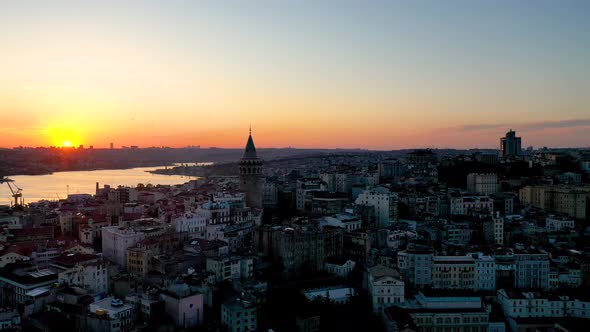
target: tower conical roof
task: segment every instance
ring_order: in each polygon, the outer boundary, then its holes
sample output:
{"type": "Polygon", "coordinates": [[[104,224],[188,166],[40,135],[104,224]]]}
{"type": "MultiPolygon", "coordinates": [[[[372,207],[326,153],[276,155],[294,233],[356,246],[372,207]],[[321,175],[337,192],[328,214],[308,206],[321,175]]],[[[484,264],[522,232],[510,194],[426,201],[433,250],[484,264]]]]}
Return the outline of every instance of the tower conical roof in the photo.
{"type": "Polygon", "coordinates": [[[251,133],[250,133],[242,159],[257,159],[256,149],[253,141],[251,133]]]}

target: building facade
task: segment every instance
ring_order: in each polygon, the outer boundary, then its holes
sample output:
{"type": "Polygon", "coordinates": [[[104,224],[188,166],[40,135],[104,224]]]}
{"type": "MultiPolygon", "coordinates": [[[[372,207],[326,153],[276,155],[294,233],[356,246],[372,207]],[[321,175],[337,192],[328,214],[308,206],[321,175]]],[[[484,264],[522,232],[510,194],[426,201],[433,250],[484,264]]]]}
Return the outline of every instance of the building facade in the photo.
{"type": "Polygon", "coordinates": [[[377,187],[372,189],[368,189],[362,192],[357,198],[355,202],[358,205],[362,205],[372,207],[375,219],[376,226],[379,228],[385,228],[389,227],[397,220],[398,214],[398,196],[385,187],[377,187]]]}
{"type": "Polygon", "coordinates": [[[499,189],[498,179],[497,174],[491,173],[480,174],[478,173],[471,173],[467,175],[467,191],[471,193],[479,194],[484,195],[488,195],[497,193],[499,189]]]}
{"type": "Polygon", "coordinates": [[[502,157],[516,157],[522,155],[521,137],[517,137],[515,132],[511,129],[505,136],[500,139],[500,148],[502,157]]]}

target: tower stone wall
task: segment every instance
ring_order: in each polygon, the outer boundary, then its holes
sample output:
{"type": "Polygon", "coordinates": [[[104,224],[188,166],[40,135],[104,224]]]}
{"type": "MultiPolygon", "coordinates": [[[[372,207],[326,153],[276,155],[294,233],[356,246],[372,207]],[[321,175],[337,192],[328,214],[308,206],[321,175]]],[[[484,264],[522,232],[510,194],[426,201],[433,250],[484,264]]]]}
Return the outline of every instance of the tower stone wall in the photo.
{"type": "Polygon", "coordinates": [[[255,146],[252,137],[251,130],[244,153],[239,165],[240,175],[240,190],[245,192],[247,206],[255,208],[262,208],[262,201],[263,183],[264,179],[262,170],[263,162],[257,156],[255,146]]]}

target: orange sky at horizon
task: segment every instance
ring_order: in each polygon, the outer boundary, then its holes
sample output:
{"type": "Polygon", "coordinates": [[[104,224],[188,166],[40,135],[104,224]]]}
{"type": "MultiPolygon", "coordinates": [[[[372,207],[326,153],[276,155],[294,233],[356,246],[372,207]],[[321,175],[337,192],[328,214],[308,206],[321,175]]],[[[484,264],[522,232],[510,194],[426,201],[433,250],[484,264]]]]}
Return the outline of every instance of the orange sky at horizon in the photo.
{"type": "Polygon", "coordinates": [[[216,99],[199,100],[198,95],[191,96],[189,87],[170,95],[164,101],[162,95],[145,95],[142,101],[120,95],[104,87],[82,88],[65,85],[40,85],[27,85],[0,96],[0,109],[15,115],[4,118],[0,147],[32,146],[62,146],[66,141],[75,146],[82,145],[105,149],[112,142],[116,147],[135,145],[142,147],[159,146],[181,147],[195,145],[206,147],[240,148],[245,144],[248,127],[252,125],[256,144],[260,147],[337,148],[358,148],[384,150],[408,148],[498,148],[498,138],[511,128],[524,137],[523,145],[545,146],[548,137],[555,136],[551,141],[555,147],[571,145],[571,137],[581,136],[580,141],[584,141],[584,130],[589,124],[587,119],[548,120],[539,122],[526,121],[532,116],[522,112],[513,117],[513,122],[489,122],[482,126],[477,122],[483,113],[494,114],[493,108],[508,106],[497,102],[484,105],[474,100],[452,99],[452,95],[429,94],[441,103],[437,108],[416,96],[412,99],[376,98],[371,102],[353,95],[339,97],[321,96],[298,96],[283,90],[276,91],[273,98],[265,98],[264,90],[251,88],[222,95],[223,88],[209,86],[209,94],[218,94],[216,99]],[[476,115],[467,112],[472,107],[477,107],[483,111],[476,115]]]}

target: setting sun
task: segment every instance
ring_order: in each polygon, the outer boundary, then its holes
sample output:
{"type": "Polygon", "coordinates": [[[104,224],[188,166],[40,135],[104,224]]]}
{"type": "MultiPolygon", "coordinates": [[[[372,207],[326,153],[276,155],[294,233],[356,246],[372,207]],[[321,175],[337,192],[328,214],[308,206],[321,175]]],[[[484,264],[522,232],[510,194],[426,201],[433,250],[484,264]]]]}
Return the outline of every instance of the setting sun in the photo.
{"type": "Polygon", "coordinates": [[[49,127],[42,132],[47,136],[47,141],[50,142],[54,146],[70,147],[74,147],[82,144],[83,140],[79,132],[73,124],[67,124],[69,125],[55,126],[49,127]]]}

